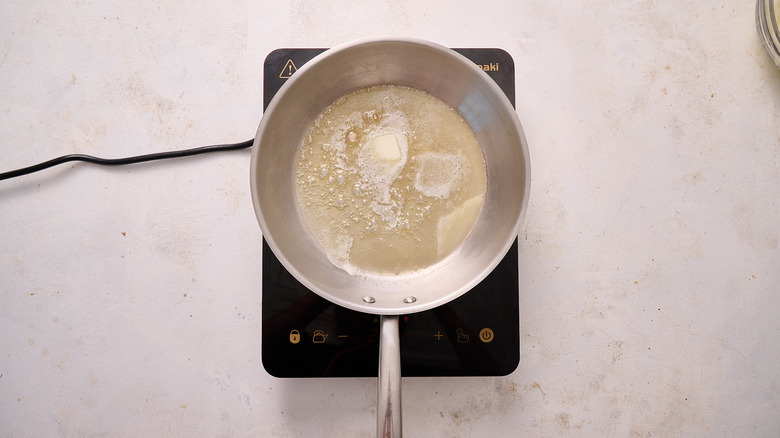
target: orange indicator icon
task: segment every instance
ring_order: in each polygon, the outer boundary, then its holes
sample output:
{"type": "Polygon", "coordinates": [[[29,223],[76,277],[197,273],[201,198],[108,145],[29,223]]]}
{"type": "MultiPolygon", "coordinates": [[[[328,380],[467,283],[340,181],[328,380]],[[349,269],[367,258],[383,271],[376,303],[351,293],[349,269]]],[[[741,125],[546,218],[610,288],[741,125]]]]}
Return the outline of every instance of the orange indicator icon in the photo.
{"type": "Polygon", "coordinates": [[[492,341],[494,338],[494,332],[489,328],[484,328],[480,331],[479,336],[480,340],[484,343],[488,343],[492,341]]]}

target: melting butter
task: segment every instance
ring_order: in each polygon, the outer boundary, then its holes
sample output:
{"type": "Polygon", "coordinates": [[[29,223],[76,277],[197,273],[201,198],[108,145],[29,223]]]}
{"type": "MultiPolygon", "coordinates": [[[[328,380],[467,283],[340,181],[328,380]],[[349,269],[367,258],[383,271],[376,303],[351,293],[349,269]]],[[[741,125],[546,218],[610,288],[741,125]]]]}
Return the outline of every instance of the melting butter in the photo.
{"type": "Polygon", "coordinates": [[[469,125],[454,109],[430,94],[404,86],[384,85],[360,90],[340,98],[324,110],[315,120],[300,146],[296,168],[296,194],[305,222],[332,262],[352,274],[398,274],[425,269],[451,254],[465,240],[480,212],[487,184],[486,168],[480,145],[469,125]]]}
{"type": "Polygon", "coordinates": [[[390,133],[388,134],[384,134],[373,138],[370,142],[370,146],[375,156],[378,160],[392,162],[398,162],[401,158],[401,151],[395,133],[390,133]]]}

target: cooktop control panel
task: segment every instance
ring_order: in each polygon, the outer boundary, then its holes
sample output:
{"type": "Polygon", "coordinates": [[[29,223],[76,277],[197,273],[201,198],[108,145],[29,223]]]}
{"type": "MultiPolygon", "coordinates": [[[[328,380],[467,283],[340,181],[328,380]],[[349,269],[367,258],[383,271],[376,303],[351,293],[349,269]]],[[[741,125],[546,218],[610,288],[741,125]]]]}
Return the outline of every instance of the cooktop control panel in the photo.
{"type": "MultiPolygon", "coordinates": [[[[263,240],[262,283],[262,360],[267,373],[277,377],[376,377],[378,372],[379,321],[377,316],[349,310],[333,304],[305,288],[285,269],[263,240]]],[[[519,364],[519,306],[517,241],[496,269],[477,286],[456,300],[428,311],[401,316],[400,323],[402,375],[406,377],[419,376],[498,376],[510,374],[519,364]]],[[[270,53],[264,62],[264,108],[266,108],[276,92],[295,71],[325,49],[279,49],[270,53]]],[[[514,106],[514,62],[508,53],[499,49],[454,49],[474,62],[497,82],[514,106]]]]}

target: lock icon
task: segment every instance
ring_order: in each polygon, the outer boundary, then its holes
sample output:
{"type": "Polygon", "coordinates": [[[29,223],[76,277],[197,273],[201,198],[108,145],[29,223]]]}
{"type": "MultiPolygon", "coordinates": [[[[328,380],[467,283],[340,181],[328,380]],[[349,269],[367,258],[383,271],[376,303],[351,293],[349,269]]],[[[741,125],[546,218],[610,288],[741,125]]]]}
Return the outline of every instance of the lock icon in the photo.
{"type": "Polygon", "coordinates": [[[290,332],[289,339],[292,344],[296,344],[300,342],[300,333],[299,331],[294,329],[290,332]]]}

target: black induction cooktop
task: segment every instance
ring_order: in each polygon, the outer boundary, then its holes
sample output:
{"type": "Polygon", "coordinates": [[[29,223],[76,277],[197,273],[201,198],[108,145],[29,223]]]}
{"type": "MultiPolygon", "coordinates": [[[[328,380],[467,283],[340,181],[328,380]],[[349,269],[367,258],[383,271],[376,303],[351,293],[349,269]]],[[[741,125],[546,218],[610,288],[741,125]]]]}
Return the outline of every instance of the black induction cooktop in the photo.
{"type": "MultiPolygon", "coordinates": [[[[421,376],[500,376],[510,374],[519,364],[519,305],[517,240],[505,257],[489,276],[467,293],[445,305],[423,312],[401,316],[400,323],[402,375],[406,377],[421,376]]],[[[378,372],[378,317],[336,306],[305,288],[284,268],[263,239],[262,282],[262,360],[266,372],[277,377],[376,377],[378,372]]],[[[303,65],[326,49],[282,48],[269,53],[264,63],[264,109],[287,79],[303,65]]],[[[482,68],[501,88],[514,106],[514,61],[508,53],[500,49],[454,49],[482,68]]]]}

